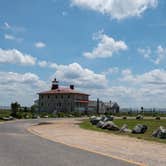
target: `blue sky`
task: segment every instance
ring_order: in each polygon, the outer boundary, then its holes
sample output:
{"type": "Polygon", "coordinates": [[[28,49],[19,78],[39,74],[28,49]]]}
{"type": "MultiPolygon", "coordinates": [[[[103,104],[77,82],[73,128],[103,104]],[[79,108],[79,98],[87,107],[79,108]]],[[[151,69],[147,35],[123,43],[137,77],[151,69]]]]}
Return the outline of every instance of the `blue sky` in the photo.
{"type": "Polygon", "coordinates": [[[75,84],[77,89],[91,94],[91,99],[99,98],[105,101],[111,100],[116,101],[123,107],[166,107],[165,101],[166,99],[166,41],[165,37],[166,31],[166,2],[163,0],[139,0],[135,1],[131,0],[122,1],[118,0],[109,0],[105,3],[101,0],[37,0],[33,1],[17,0],[13,1],[5,0],[1,0],[0,3],[0,96],[0,105],[9,105],[13,101],[17,101],[24,105],[31,105],[33,101],[37,97],[36,93],[40,91],[49,89],[51,78],[56,77],[62,85],[75,84]]]}

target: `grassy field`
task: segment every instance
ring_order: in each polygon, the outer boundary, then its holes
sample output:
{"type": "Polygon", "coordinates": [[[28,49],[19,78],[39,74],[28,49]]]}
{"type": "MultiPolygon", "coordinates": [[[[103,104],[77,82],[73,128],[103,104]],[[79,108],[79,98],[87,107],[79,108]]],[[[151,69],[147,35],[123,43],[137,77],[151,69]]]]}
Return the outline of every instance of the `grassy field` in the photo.
{"type": "Polygon", "coordinates": [[[161,139],[155,138],[151,136],[153,131],[157,129],[159,126],[163,126],[166,127],[166,119],[161,120],[147,119],[143,120],[127,119],[126,120],[120,119],[115,119],[114,122],[116,124],[120,127],[124,124],[127,124],[128,126],[128,128],[133,129],[133,127],[137,124],[144,124],[148,126],[148,130],[143,134],[139,134],[123,133],[119,133],[119,131],[111,131],[104,129],[98,128],[94,125],[91,124],[89,120],[85,120],[80,123],[80,127],[84,129],[92,130],[101,132],[112,133],[122,135],[128,135],[132,137],[135,137],[139,139],[143,139],[151,141],[155,141],[163,143],[166,143],[166,139],[161,139]]]}

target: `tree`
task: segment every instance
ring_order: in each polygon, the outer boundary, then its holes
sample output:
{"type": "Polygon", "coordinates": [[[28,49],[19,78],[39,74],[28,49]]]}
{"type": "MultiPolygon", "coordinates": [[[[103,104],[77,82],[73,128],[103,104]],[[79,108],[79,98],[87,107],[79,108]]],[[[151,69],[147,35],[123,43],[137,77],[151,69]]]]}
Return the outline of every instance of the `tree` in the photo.
{"type": "Polygon", "coordinates": [[[11,112],[12,110],[11,116],[16,117],[17,117],[17,113],[18,113],[21,106],[19,106],[21,105],[16,102],[12,103],[11,104],[11,112]]]}

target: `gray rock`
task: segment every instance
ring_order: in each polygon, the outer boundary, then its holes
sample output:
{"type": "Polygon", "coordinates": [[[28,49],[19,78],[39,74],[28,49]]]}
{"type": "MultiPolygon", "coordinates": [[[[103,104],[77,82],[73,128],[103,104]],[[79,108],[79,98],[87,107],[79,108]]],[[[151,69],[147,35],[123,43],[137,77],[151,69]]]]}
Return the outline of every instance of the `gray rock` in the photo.
{"type": "Polygon", "coordinates": [[[89,121],[93,124],[91,125],[97,125],[97,124],[101,119],[101,117],[97,117],[92,119],[89,121]]]}
{"type": "Polygon", "coordinates": [[[146,125],[138,124],[133,128],[132,133],[137,134],[144,134],[148,128],[146,125]]]}
{"type": "Polygon", "coordinates": [[[143,118],[143,116],[141,115],[137,115],[136,118],[138,120],[142,120],[143,118]]]}
{"type": "Polygon", "coordinates": [[[103,128],[101,127],[103,126],[105,122],[104,122],[100,120],[97,124],[96,126],[99,128],[103,128]]]}
{"type": "Polygon", "coordinates": [[[107,123],[106,121],[102,127],[103,129],[107,129],[117,131],[119,131],[119,127],[111,121],[107,121],[107,123]]]}
{"type": "Polygon", "coordinates": [[[126,132],[131,133],[132,131],[130,128],[129,130],[127,124],[125,124],[121,127],[120,132],[126,132]]]}
{"type": "Polygon", "coordinates": [[[166,139],[166,129],[162,126],[161,126],[151,134],[153,135],[151,136],[156,137],[162,139],[166,139]]]}

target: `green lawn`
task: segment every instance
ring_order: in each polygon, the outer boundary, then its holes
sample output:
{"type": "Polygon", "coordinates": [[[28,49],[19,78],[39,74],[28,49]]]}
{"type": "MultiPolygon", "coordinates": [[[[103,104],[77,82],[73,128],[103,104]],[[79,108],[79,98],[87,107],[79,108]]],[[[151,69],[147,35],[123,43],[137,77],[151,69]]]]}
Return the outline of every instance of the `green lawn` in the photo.
{"type": "Polygon", "coordinates": [[[143,134],[138,134],[124,133],[120,133],[117,131],[111,131],[104,129],[97,128],[96,126],[91,124],[89,120],[85,120],[80,123],[80,127],[85,129],[97,131],[111,133],[123,135],[128,135],[132,137],[135,137],[139,139],[143,139],[151,141],[155,141],[163,143],[166,143],[166,139],[161,139],[155,138],[151,136],[152,132],[160,126],[162,126],[166,127],[166,119],[161,120],[147,119],[143,120],[127,119],[126,120],[120,119],[115,119],[114,122],[116,124],[120,127],[124,124],[126,124],[129,126],[127,127],[131,129],[137,124],[144,124],[148,126],[148,130],[143,134]]]}

